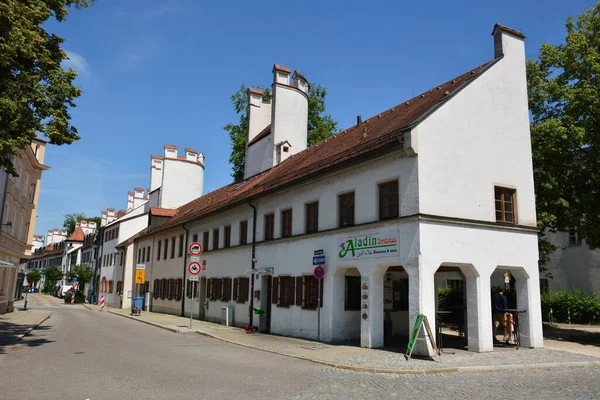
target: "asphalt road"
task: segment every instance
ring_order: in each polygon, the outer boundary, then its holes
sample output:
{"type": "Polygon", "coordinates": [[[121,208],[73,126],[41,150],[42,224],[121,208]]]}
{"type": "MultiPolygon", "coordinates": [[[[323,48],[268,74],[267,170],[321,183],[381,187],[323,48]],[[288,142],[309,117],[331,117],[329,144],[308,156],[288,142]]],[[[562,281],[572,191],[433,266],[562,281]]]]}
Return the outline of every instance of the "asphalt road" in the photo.
{"type": "Polygon", "coordinates": [[[600,367],[555,368],[544,370],[520,370],[466,374],[400,375],[354,373],[242,347],[194,334],[177,334],[111,314],[91,311],[80,306],[61,305],[47,299],[32,302],[31,308],[47,308],[54,312],[51,318],[18,343],[8,348],[6,354],[0,355],[0,399],[221,399],[247,398],[258,399],[369,399],[373,398],[466,399],[494,398],[499,399],[600,399],[600,367]]]}

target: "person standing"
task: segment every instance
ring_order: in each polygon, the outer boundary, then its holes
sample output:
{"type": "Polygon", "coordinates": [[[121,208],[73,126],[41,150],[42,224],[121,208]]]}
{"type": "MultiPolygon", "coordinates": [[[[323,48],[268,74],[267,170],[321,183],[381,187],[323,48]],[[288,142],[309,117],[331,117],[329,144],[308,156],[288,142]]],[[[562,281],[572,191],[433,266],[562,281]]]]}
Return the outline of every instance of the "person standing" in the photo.
{"type": "Polygon", "coordinates": [[[496,344],[501,343],[496,339],[496,334],[499,326],[502,325],[503,329],[504,336],[503,341],[508,343],[510,339],[510,333],[513,327],[509,327],[509,321],[513,318],[506,310],[508,309],[507,300],[506,296],[503,293],[503,288],[499,287],[496,292],[492,298],[493,329],[493,342],[496,344]]]}

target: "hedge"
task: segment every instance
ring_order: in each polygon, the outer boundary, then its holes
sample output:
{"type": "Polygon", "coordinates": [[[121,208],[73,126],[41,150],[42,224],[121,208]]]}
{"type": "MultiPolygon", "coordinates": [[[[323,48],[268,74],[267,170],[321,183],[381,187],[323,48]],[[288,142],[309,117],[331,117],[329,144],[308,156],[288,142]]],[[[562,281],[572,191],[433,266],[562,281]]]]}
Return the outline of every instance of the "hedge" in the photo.
{"type": "MultiPolygon", "coordinates": [[[[84,303],[85,301],[85,296],[79,291],[77,291],[75,295],[75,303],[84,303]]],[[[67,293],[64,295],[64,299],[65,303],[71,303],[71,293],[67,293]]]]}
{"type": "Polygon", "coordinates": [[[583,293],[575,288],[573,288],[571,293],[562,291],[551,294],[545,293],[541,295],[542,312],[544,321],[549,321],[549,313],[552,308],[552,313],[553,322],[568,323],[568,314],[570,311],[570,322],[577,324],[600,324],[600,301],[598,294],[590,295],[583,293]]]}

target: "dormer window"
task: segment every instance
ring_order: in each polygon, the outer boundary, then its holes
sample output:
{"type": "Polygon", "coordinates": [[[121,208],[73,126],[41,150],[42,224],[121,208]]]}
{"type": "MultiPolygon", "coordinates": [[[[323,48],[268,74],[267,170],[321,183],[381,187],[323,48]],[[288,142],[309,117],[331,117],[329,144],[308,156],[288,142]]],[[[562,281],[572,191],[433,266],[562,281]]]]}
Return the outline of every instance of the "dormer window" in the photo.
{"type": "Polygon", "coordinates": [[[283,146],[283,152],[289,152],[289,147],[287,146],[283,146]]]}

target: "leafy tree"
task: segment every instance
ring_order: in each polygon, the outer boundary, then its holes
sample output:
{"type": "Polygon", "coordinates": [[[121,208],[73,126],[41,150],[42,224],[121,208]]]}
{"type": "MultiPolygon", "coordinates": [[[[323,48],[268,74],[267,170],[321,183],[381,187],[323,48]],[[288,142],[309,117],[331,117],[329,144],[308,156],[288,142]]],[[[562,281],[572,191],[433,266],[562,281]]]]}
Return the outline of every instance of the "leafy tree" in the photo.
{"type": "Polygon", "coordinates": [[[86,284],[92,281],[94,276],[94,272],[88,264],[78,264],[73,266],[72,270],[78,278],[78,282],[79,290],[84,290],[86,284]]]}
{"type": "Polygon", "coordinates": [[[15,175],[15,172],[11,157],[16,154],[40,133],[49,138],[50,143],[58,145],[69,144],[79,139],[77,129],[70,124],[69,108],[75,106],[74,100],[81,95],[81,90],[72,83],[77,75],[73,69],[66,70],[60,65],[68,57],[61,47],[63,39],[46,31],[47,21],[52,18],[59,22],[64,21],[68,13],[67,8],[71,6],[78,8],[87,7],[92,0],[1,0],[0,5],[0,167],[15,175]]]}
{"type": "MultiPolygon", "coordinates": [[[[246,140],[246,135],[248,127],[247,112],[247,88],[243,83],[239,90],[231,96],[232,103],[237,114],[239,114],[239,121],[237,125],[232,123],[227,124],[224,128],[229,134],[231,141],[231,150],[229,161],[232,166],[232,176],[235,181],[243,180],[244,168],[246,140]]],[[[308,146],[311,146],[335,134],[337,130],[337,124],[330,115],[325,114],[326,107],[325,104],[326,90],[321,86],[313,83],[309,88],[308,119],[308,146]]],[[[265,98],[269,100],[270,96],[269,89],[262,89],[265,93],[265,98]]]]}
{"type": "Polygon", "coordinates": [[[529,105],[532,116],[531,130],[538,225],[545,231],[540,236],[540,263],[547,263],[549,255],[558,248],[547,241],[545,232],[565,231],[570,227],[577,227],[579,233],[591,248],[600,248],[600,33],[600,2],[576,18],[569,17],[566,22],[566,44],[558,45],[542,44],[538,61],[531,60],[527,62],[527,76],[529,96],[529,105]]]}
{"type": "Polygon", "coordinates": [[[63,279],[63,274],[62,270],[55,266],[51,266],[47,268],[41,273],[44,275],[45,279],[44,291],[46,292],[50,290],[55,287],[57,282],[63,279]]]}
{"type": "Polygon", "coordinates": [[[41,272],[39,270],[35,269],[34,269],[27,273],[27,278],[34,282],[32,282],[32,286],[35,287],[37,283],[38,282],[39,282],[42,276],[41,272]]]}
{"type": "Polygon", "coordinates": [[[97,229],[99,229],[101,221],[101,217],[87,217],[82,213],[73,213],[64,215],[65,219],[64,220],[63,227],[67,229],[69,235],[73,233],[75,229],[76,222],[83,221],[81,220],[88,221],[92,221],[96,222],[97,229]]]}

